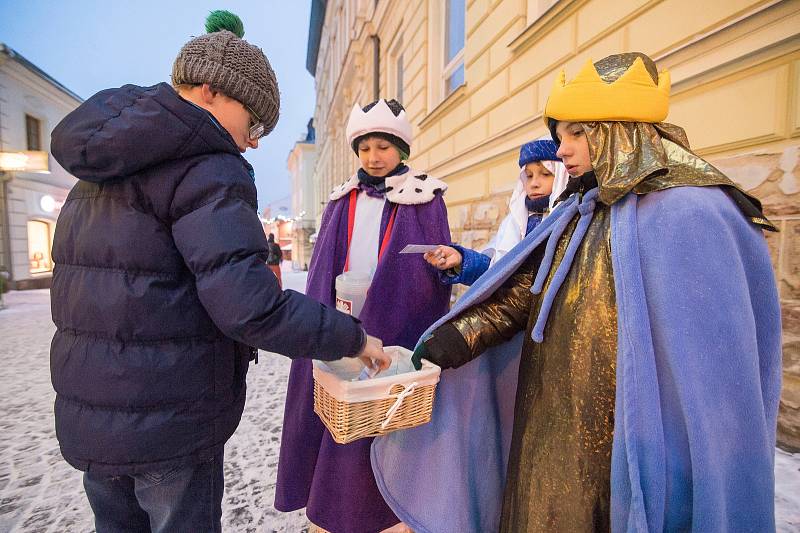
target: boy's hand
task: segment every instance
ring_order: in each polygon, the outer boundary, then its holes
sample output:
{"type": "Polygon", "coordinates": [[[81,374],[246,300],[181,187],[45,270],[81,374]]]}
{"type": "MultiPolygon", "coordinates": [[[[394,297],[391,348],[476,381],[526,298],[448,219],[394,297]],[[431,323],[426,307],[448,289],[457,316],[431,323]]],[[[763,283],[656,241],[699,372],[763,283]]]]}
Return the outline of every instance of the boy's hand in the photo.
{"type": "Polygon", "coordinates": [[[388,368],[391,364],[391,356],[383,351],[383,344],[381,340],[368,334],[366,343],[363,349],[357,356],[364,365],[370,368],[382,371],[388,368]]]}
{"type": "Polygon", "coordinates": [[[462,257],[458,250],[449,246],[442,245],[435,250],[425,253],[423,257],[431,265],[440,270],[447,270],[460,267],[462,263],[462,257]]]}

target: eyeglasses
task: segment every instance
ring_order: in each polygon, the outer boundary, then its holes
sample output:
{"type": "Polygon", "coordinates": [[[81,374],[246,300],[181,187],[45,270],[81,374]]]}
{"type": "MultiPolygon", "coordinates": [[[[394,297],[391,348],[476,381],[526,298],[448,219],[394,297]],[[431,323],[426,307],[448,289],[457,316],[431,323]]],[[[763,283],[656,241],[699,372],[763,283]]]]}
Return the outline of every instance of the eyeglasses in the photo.
{"type": "Polygon", "coordinates": [[[265,129],[264,125],[257,113],[254,112],[247,104],[243,104],[246,109],[250,114],[249,133],[249,137],[252,141],[260,138],[264,135],[265,129]]]}

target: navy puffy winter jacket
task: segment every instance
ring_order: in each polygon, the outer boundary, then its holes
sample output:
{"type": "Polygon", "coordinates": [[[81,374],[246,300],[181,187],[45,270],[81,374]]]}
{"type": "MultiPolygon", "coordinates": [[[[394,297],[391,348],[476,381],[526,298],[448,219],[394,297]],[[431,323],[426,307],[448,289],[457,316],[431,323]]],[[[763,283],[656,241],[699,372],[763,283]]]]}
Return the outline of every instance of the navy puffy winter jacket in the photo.
{"type": "Polygon", "coordinates": [[[80,179],[62,208],[54,240],[55,268],[52,289],[52,315],[57,328],[51,347],[51,377],[57,395],[55,405],[56,430],[63,456],[76,468],[117,475],[196,463],[215,454],[237,428],[245,402],[245,379],[252,346],[293,357],[338,358],[359,352],[365,335],[356,320],[292,291],[281,292],[274,275],[266,268],[267,242],[256,212],[256,192],[250,168],[227,132],[205,111],[185,101],[166,83],[147,88],[128,86],[99,92],[67,116],[52,132],[52,154],[64,168],[80,179]]]}

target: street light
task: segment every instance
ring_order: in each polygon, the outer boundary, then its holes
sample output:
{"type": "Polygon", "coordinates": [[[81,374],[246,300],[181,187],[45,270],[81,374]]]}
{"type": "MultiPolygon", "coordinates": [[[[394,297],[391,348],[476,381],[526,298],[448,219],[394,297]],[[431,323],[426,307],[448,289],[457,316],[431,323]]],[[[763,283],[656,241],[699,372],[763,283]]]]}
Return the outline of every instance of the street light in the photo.
{"type": "Polygon", "coordinates": [[[57,202],[53,197],[49,195],[45,195],[40,198],[40,206],[43,211],[47,213],[51,213],[56,210],[57,202]]]}

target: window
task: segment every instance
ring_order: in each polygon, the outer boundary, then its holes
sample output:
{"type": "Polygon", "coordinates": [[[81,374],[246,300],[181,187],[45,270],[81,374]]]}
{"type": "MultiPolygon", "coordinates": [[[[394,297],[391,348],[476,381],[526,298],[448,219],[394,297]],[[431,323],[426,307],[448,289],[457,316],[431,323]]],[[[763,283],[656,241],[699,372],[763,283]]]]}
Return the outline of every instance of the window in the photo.
{"type": "Polygon", "coordinates": [[[428,2],[428,14],[429,18],[428,31],[428,81],[428,107],[429,111],[435,108],[459,87],[465,83],[464,56],[464,51],[466,36],[466,0],[437,0],[428,2]]]}
{"type": "Polygon", "coordinates": [[[403,54],[401,53],[396,60],[396,100],[402,104],[403,100],[404,79],[404,75],[403,54]]]}
{"type": "Polygon", "coordinates": [[[403,42],[402,36],[398,36],[390,48],[390,66],[388,70],[388,80],[389,94],[387,97],[394,98],[402,104],[404,96],[404,65],[403,42]]]}
{"type": "Polygon", "coordinates": [[[445,25],[445,36],[443,76],[445,89],[445,96],[450,94],[457,88],[464,83],[464,63],[465,25],[465,0],[446,0],[444,19],[445,25]]]}
{"type": "Polygon", "coordinates": [[[27,150],[34,151],[40,151],[42,146],[41,141],[41,124],[39,120],[27,114],[25,116],[26,123],[27,143],[27,150]]]}
{"type": "Polygon", "coordinates": [[[30,265],[29,269],[31,274],[50,272],[52,269],[50,228],[47,222],[31,220],[27,222],[29,261],[30,265]]]}

